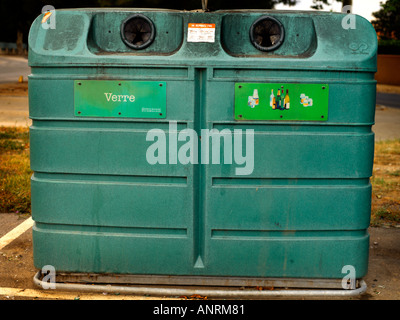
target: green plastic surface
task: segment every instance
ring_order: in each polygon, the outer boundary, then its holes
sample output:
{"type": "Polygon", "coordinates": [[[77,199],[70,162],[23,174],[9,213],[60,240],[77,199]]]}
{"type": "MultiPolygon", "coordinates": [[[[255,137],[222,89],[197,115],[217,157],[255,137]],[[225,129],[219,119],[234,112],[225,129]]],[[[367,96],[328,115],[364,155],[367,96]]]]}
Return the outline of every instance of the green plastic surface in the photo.
{"type": "MultiPolygon", "coordinates": [[[[355,266],[357,278],[364,276],[368,269],[369,236],[368,231],[371,207],[371,178],[374,155],[374,134],[371,129],[375,114],[377,39],[374,29],[367,20],[356,15],[356,29],[343,30],[342,21],[346,14],[252,10],[222,11],[205,13],[162,10],[100,9],[57,10],[56,29],[42,29],[41,16],[33,23],[29,37],[29,63],[32,69],[29,81],[31,167],[34,172],[31,185],[32,201],[34,263],[37,268],[52,264],[57,271],[74,272],[295,278],[343,278],[342,268],[347,265],[355,266]],[[167,153],[175,143],[178,150],[186,143],[176,135],[188,128],[197,133],[201,153],[202,129],[254,131],[254,169],[248,176],[236,175],[237,164],[184,164],[168,160],[166,164],[149,164],[145,153],[154,142],[145,139],[152,128],[165,133],[167,153]],[[127,107],[108,109],[93,97],[84,98],[85,104],[77,105],[75,93],[78,81],[85,84],[109,84],[155,84],[149,92],[161,103],[162,115],[146,118],[141,114],[124,114],[132,110],[127,107]],[[286,34],[285,41],[275,52],[259,52],[249,41],[249,28],[254,21],[264,15],[270,15],[284,23],[286,34]],[[262,111],[253,117],[247,102],[255,83],[269,89],[267,84],[290,85],[291,109],[262,111]],[[134,51],[123,44],[120,34],[121,22],[134,13],[141,13],[153,20],[156,30],[155,42],[145,49],[134,51]],[[215,42],[187,42],[188,23],[215,24],[215,42]],[[313,114],[294,113],[300,93],[306,93],[321,110],[313,114]],[[297,92],[296,88],[326,87],[321,104],[313,93],[297,92]],[[238,85],[246,85],[250,91],[237,97],[238,85]],[[163,84],[160,95],[154,93],[159,82],[163,84]],[[170,121],[176,122],[176,127],[170,128],[170,121]]],[[[263,92],[259,97],[260,109],[268,103],[263,92]]]]}

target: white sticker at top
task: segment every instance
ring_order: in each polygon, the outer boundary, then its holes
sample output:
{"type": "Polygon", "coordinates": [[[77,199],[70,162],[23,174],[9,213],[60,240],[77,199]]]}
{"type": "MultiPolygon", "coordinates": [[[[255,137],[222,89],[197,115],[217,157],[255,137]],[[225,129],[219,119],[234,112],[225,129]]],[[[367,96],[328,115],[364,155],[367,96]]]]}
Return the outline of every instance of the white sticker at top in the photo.
{"type": "Polygon", "coordinates": [[[195,23],[189,23],[188,26],[188,34],[187,41],[190,42],[215,42],[215,24],[195,23]]]}

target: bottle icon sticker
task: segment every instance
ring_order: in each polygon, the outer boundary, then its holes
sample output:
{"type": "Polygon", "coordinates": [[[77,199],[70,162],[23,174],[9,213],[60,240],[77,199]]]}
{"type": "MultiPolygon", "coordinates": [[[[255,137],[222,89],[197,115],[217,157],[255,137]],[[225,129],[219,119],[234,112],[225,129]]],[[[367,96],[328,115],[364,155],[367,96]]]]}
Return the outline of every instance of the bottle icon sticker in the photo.
{"type": "Polygon", "coordinates": [[[279,88],[278,90],[276,102],[276,109],[281,109],[281,92],[279,88]]]}
{"type": "Polygon", "coordinates": [[[303,93],[300,96],[300,102],[303,106],[304,107],[309,107],[313,106],[313,99],[310,98],[303,93]]]}
{"type": "Polygon", "coordinates": [[[286,95],[285,93],[284,86],[283,86],[277,90],[277,96],[275,99],[274,90],[271,90],[270,101],[270,107],[274,110],[289,110],[290,108],[290,104],[289,89],[286,89],[286,95]]]}
{"type": "Polygon", "coordinates": [[[253,96],[249,96],[248,99],[248,105],[252,108],[256,107],[255,106],[259,105],[259,98],[258,91],[256,88],[253,92],[253,96]]]}
{"type": "Polygon", "coordinates": [[[275,106],[276,102],[274,94],[274,90],[272,88],[270,98],[270,107],[273,109],[275,109],[275,106]]]}
{"type": "Polygon", "coordinates": [[[281,95],[280,108],[281,110],[285,110],[285,99],[284,90],[284,86],[281,86],[281,95]]]}
{"type": "Polygon", "coordinates": [[[253,93],[253,98],[255,101],[255,105],[259,105],[259,98],[258,91],[256,88],[253,93]]]}
{"type": "Polygon", "coordinates": [[[286,110],[290,109],[290,102],[289,91],[287,88],[286,93],[284,100],[284,106],[286,110]]]}

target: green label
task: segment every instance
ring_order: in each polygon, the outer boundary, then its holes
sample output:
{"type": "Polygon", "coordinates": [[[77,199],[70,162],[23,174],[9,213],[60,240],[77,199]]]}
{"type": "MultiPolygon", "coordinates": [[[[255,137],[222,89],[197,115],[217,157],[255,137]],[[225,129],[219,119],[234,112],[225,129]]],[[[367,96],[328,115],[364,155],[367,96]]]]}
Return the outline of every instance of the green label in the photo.
{"type": "Polygon", "coordinates": [[[329,87],[327,84],[299,84],[277,83],[235,83],[235,120],[271,120],[294,121],[328,121],[329,87]]]}
{"type": "Polygon", "coordinates": [[[154,81],[120,81],[98,80],[74,80],[74,102],[75,116],[88,117],[106,117],[129,118],[166,118],[166,82],[154,81]]]}

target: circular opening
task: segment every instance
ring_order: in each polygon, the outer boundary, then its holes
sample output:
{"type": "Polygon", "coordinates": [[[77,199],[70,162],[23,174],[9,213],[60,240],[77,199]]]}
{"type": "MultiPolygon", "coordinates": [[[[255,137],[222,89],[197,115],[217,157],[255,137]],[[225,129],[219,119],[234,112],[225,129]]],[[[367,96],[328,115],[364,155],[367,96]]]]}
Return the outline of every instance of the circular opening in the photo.
{"type": "Polygon", "coordinates": [[[122,24],[121,29],[121,34],[122,38],[126,45],[134,49],[138,50],[143,49],[147,47],[154,41],[155,33],[155,28],[153,23],[150,19],[143,15],[134,15],[125,20],[122,24]]]}
{"type": "Polygon", "coordinates": [[[265,51],[271,51],[275,50],[283,43],[285,34],[284,28],[281,22],[274,18],[269,16],[265,16],[256,20],[252,25],[250,29],[250,39],[252,43],[258,50],[265,51]]]}

